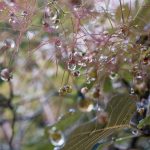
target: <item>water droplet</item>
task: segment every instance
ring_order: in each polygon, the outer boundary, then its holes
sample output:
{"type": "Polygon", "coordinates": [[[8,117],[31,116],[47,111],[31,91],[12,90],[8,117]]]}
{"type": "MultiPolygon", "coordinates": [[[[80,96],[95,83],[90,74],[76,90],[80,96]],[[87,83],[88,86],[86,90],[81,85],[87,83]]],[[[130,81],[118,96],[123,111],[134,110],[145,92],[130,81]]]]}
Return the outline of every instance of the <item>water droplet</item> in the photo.
{"type": "Polygon", "coordinates": [[[104,33],[102,34],[105,34],[106,35],[110,33],[106,30],[102,32],[104,33]]]}
{"type": "Polygon", "coordinates": [[[67,93],[66,89],[63,87],[62,87],[58,90],[60,91],[58,91],[60,96],[65,96],[67,93]]]}
{"type": "Polygon", "coordinates": [[[5,5],[11,6],[11,7],[15,5],[14,1],[12,0],[5,0],[3,1],[7,4],[5,5]]]}
{"type": "Polygon", "coordinates": [[[136,77],[137,80],[142,80],[143,78],[141,74],[137,74],[136,77]]]}
{"type": "Polygon", "coordinates": [[[54,8],[49,8],[45,10],[48,12],[44,13],[47,15],[47,18],[48,16],[51,21],[55,21],[59,18],[60,12],[58,9],[54,8]]]}
{"type": "Polygon", "coordinates": [[[49,27],[49,24],[44,20],[42,20],[42,23],[45,28],[49,27]]]}
{"type": "Polygon", "coordinates": [[[81,90],[82,95],[83,94],[86,94],[88,92],[88,88],[87,87],[83,87],[81,90]]]}
{"type": "Polygon", "coordinates": [[[8,81],[12,78],[12,74],[8,68],[4,68],[6,69],[2,69],[0,75],[1,79],[4,81],[8,81]]]}
{"type": "Polygon", "coordinates": [[[59,27],[59,25],[52,25],[51,28],[56,29],[60,28],[59,27]]]}
{"type": "Polygon", "coordinates": [[[86,67],[87,66],[86,63],[84,63],[79,61],[78,64],[78,65],[82,67],[86,67]]]}
{"type": "Polygon", "coordinates": [[[114,143],[116,141],[116,137],[113,137],[111,138],[114,143]]]}
{"type": "Polygon", "coordinates": [[[56,40],[55,42],[55,46],[60,48],[62,45],[61,41],[60,40],[56,40]]]}
{"type": "Polygon", "coordinates": [[[53,20],[52,23],[55,24],[55,25],[60,23],[60,19],[55,19],[57,20],[53,20]]]}
{"type": "Polygon", "coordinates": [[[13,18],[10,18],[9,21],[10,24],[15,24],[16,22],[17,21],[13,18]]]}
{"type": "Polygon", "coordinates": [[[80,71],[78,70],[74,71],[73,70],[72,75],[75,77],[79,77],[80,75],[80,71]]]}
{"type": "Polygon", "coordinates": [[[70,61],[69,63],[68,61],[68,69],[72,71],[74,71],[76,68],[76,63],[74,61],[70,61]]]}
{"type": "Polygon", "coordinates": [[[14,48],[15,47],[15,43],[14,40],[10,39],[6,39],[4,42],[5,46],[9,48],[14,48]]]}
{"type": "Polygon", "coordinates": [[[138,107],[137,112],[142,116],[144,114],[145,110],[145,108],[143,107],[139,108],[138,107]]]}
{"type": "Polygon", "coordinates": [[[143,65],[145,65],[149,64],[149,57],[145,57],[145,59],[144,57],[142,61],[143,65]]]}
{"type": "Polygon", "coordinates": [[[65,85],[59,89],[59,94],[60,96],[64,96],[68,93],[71,93],[72,91],[72,87],[69,85],[65,85]]]}
{"type": "Polygon", "coordinates": [[[98,122],[101,124],[106,124],[108,121],[108,114],[106,112],[100,111],[97,117],[98,122]]]}
{"type": "Polygon", "coordinates": [[[130,90],[130,94],[135,94],[135,92],[134,88],[131,88],[130,90]]]}
{"type": "Polygon", "coordinates": [[[24,11],[20,14],[25,17],[28,15],[28,12],[26,11],[24,11]]]}
{"type": "Polygon", "coordinates": [[[101,107],[98,107],[97,110],[99,112],[102,110],[101,107]]]}
{"type": "Polygon", "coordinates": [[[88,77],[86,80],[86,84],[90,84],[91,83],[91,79],[88,77]]]}
{"type": "Polygon", "coordinates": [[[55,146],[53,150],[60,150],[62,148],[59,146],[56,147],[55,146]]]}
{"type": "Polygon", "coordinates": [[[71,109],[70,107],[69,112],[72,113],[76,112],[76,110],[72,108],[71,109]]]}
{"type": "Polygon", "coordinates": [[[63,133],[59,130],[55,128],[57,127],[52,127],[49,131],[49,138],[51,142],[54,146],[60,146],[64,145],[65,141],[65,139],[63,133]]]}
{"type": "Polygon", "coordinates": [[[106,62],[108,60],[108,56],[102,55],[101,55],[99,59],[100,62],[106,62]]]}
{"type": "Polygon", "coordinates": [[[138,135],[139,133],[139,131],[137,130],[133,130],[132,133],[134,135],[138,135]]]}
{"type": "Polygon", "coordinates": [[[33,39],[35,37],[38,32],[39,31],[27,31],[26,35],[29,40],[33,39]]]}
{"type": "Polygon", "coordinates": [[[111,72],[111,74],[109,76],[111,80],[117,80],[118,78],[118,74],[114,72],[111,72]]]}
{"type": "Polygon", "coordinates": [[[87,77],[86,82],[87,84],[91,84],[90,83],[96,80],[96,78],[87,77]]]}
{"type": "Polygon", "coordinates": [[[64,85],[64,89],[65,89],[67,93],[71,93],[72,91],[72,87],[69,85],[64,85]]]}
{"type": "Polygon", "coordinates": [[[100,89],[99,88],[95,88],[93,92],[93,97],[95,98],[99,98],[100,96],[100,89]]]}
{"type": "Polygon", "coordinates": [[[85,112],[89,112],[93,110],[94,106],[93,101],[92,100],[87,98],[88,99],[79,99],[78,103],[78,107],[80,111],[85,112]]]}
{"type": "Polygon", "coordinates": [[[50,17],[50,7],[47,6],[44,11],[44,17],[46,18],[50,17]]]}

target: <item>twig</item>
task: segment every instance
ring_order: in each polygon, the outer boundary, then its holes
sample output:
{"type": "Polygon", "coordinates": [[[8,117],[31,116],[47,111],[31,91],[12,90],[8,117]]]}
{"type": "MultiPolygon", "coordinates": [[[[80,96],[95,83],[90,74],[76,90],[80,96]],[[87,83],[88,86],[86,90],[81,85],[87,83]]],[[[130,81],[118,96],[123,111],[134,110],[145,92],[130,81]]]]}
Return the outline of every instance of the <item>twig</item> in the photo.
{"type": "Polygon", "coordinates": [[[11,150],[13,150],[14,149],[13,144],[13,140],[15,133],[15,128],[16,116],[16,112],[14,107],[12,103],[13,98],[14,96],[13,92],[13,88],[11,80],[8,81],[9,85],[9,90],[10,88],[9,97],[8,106],[12,112],[13,115],[12,122],[11,126],[12,130],[11,136],[9,140],[9,146],[11,150]]]}

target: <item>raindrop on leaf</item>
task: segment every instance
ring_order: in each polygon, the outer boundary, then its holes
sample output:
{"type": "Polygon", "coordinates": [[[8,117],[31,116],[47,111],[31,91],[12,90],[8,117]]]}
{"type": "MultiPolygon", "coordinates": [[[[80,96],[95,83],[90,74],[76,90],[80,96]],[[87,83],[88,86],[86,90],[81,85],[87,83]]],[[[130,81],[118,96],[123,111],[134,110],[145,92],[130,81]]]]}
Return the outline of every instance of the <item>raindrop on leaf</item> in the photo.
{"type": "Polygon", "coordinates": [[[63,133],[59,130],[54,127],[52,127],[49,131],[49,138],[51,143],[55,146],[60,146],[64,145],[65,141],[65,139],[63,133]]]}
{"type": "Polygon", "coordinates": [[[85,112],[89,112],[93,110],[94,106],[94,104],[92,100],[88,98],[84,99],[80,98],[82,99],[79,99],[78,103],[78,107],[80,111],[85,112]]]}

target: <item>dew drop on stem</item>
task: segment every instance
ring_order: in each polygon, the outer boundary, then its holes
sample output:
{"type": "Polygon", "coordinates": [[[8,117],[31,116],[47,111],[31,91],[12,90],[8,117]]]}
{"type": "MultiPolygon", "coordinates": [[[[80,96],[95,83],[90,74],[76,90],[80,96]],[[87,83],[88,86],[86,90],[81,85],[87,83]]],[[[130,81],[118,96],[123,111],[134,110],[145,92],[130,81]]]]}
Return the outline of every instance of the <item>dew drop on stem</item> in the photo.
{"type": "Polygon", "coordinates": [[[11,49],[15,48],[15,44],[14,40],[10,39],[6,39],[4,42],[5,46],[9,48],[13,48],[11,49]]]}
{"type": "Polygon", "coordinates": [[[55,46],[59,48],[63,47],[62,46],[62,42],[60,40],[56,40],[55,42],[55,46]]]}
{"type": "Polygon", "coordinates": [[[61,87],[58,92],[60,96],[65,96],[67,93],[66,89],[63,87],[61,87]]]}
{"type": "Polygon", "coordinates": [[[130,91],[131,96],[133,94],[135,94],[135,92],[134,88],[131,88],[130,91]]]}
{"type": "Polygon", "coordinates": [[[24,11],[20,14],[24,17],[28,16],[28,12],[26,11],[24,11]]]}
{"type": "Polygon", "coordinates": [[[118,74],[114,72],[111,72],[111,74],[109,76],[111,80],[115,80],[118,79],[118,74]]]}
{"type": "Polygon", "coordinates": [[[76,70],[72,72],[72,75],[75,77],[79,77],[80,75],[80,71],[78,70],[76,70]]]}
{"type": "Polygon", "coordinates": [[[132,133],[134,135],[138,135],[139,133],[139,131],[137,130],[133,130],[132,133]]]}
{"type": "Polygon", "coordinates": [[[10,18],[9,21],[10,24],[15,24],[16,22],[17,21],[13,18],[10,18]]]}
{"type": "Polygon", "coordinates": [[[73,61],[69,61],[68,64],[68,68],[70,71],[74,71],[76,68],[76,63],[73,61]]]}
{"type": "Polygon", "coordinates": [[[3,81],[10,81],[8,80],[12,79],[12,74],[10,70],[11,69],[5,68],[1,70],[0,75],[0,76],[3,81]]]}
{"type": "Polygon", "coordinates": [[[69,85],[64,85],[64,89],[68,92],[66,93],[71,93],[72,91],[72,87],[69,85]]]}

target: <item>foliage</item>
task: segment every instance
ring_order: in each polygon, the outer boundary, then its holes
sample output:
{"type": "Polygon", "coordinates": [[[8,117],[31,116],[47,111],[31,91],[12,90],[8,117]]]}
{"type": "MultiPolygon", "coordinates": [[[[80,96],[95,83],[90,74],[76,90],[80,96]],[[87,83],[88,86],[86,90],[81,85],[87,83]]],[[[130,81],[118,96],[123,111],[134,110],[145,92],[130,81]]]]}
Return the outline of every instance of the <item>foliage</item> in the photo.
{"type": "Polygon", "coordinates": [[[134,149],[139,150],[148,150],[150,146],[148,142],[148,137],[150,134],[150,76],[150,45],[149,38],[150,26],[149,22],[150,4],[150,0],[85,0],[29,0],[1,0],[0,3],[0,103],[0,148],[7,150],[64,150],[129,150],[134,149]]]}

